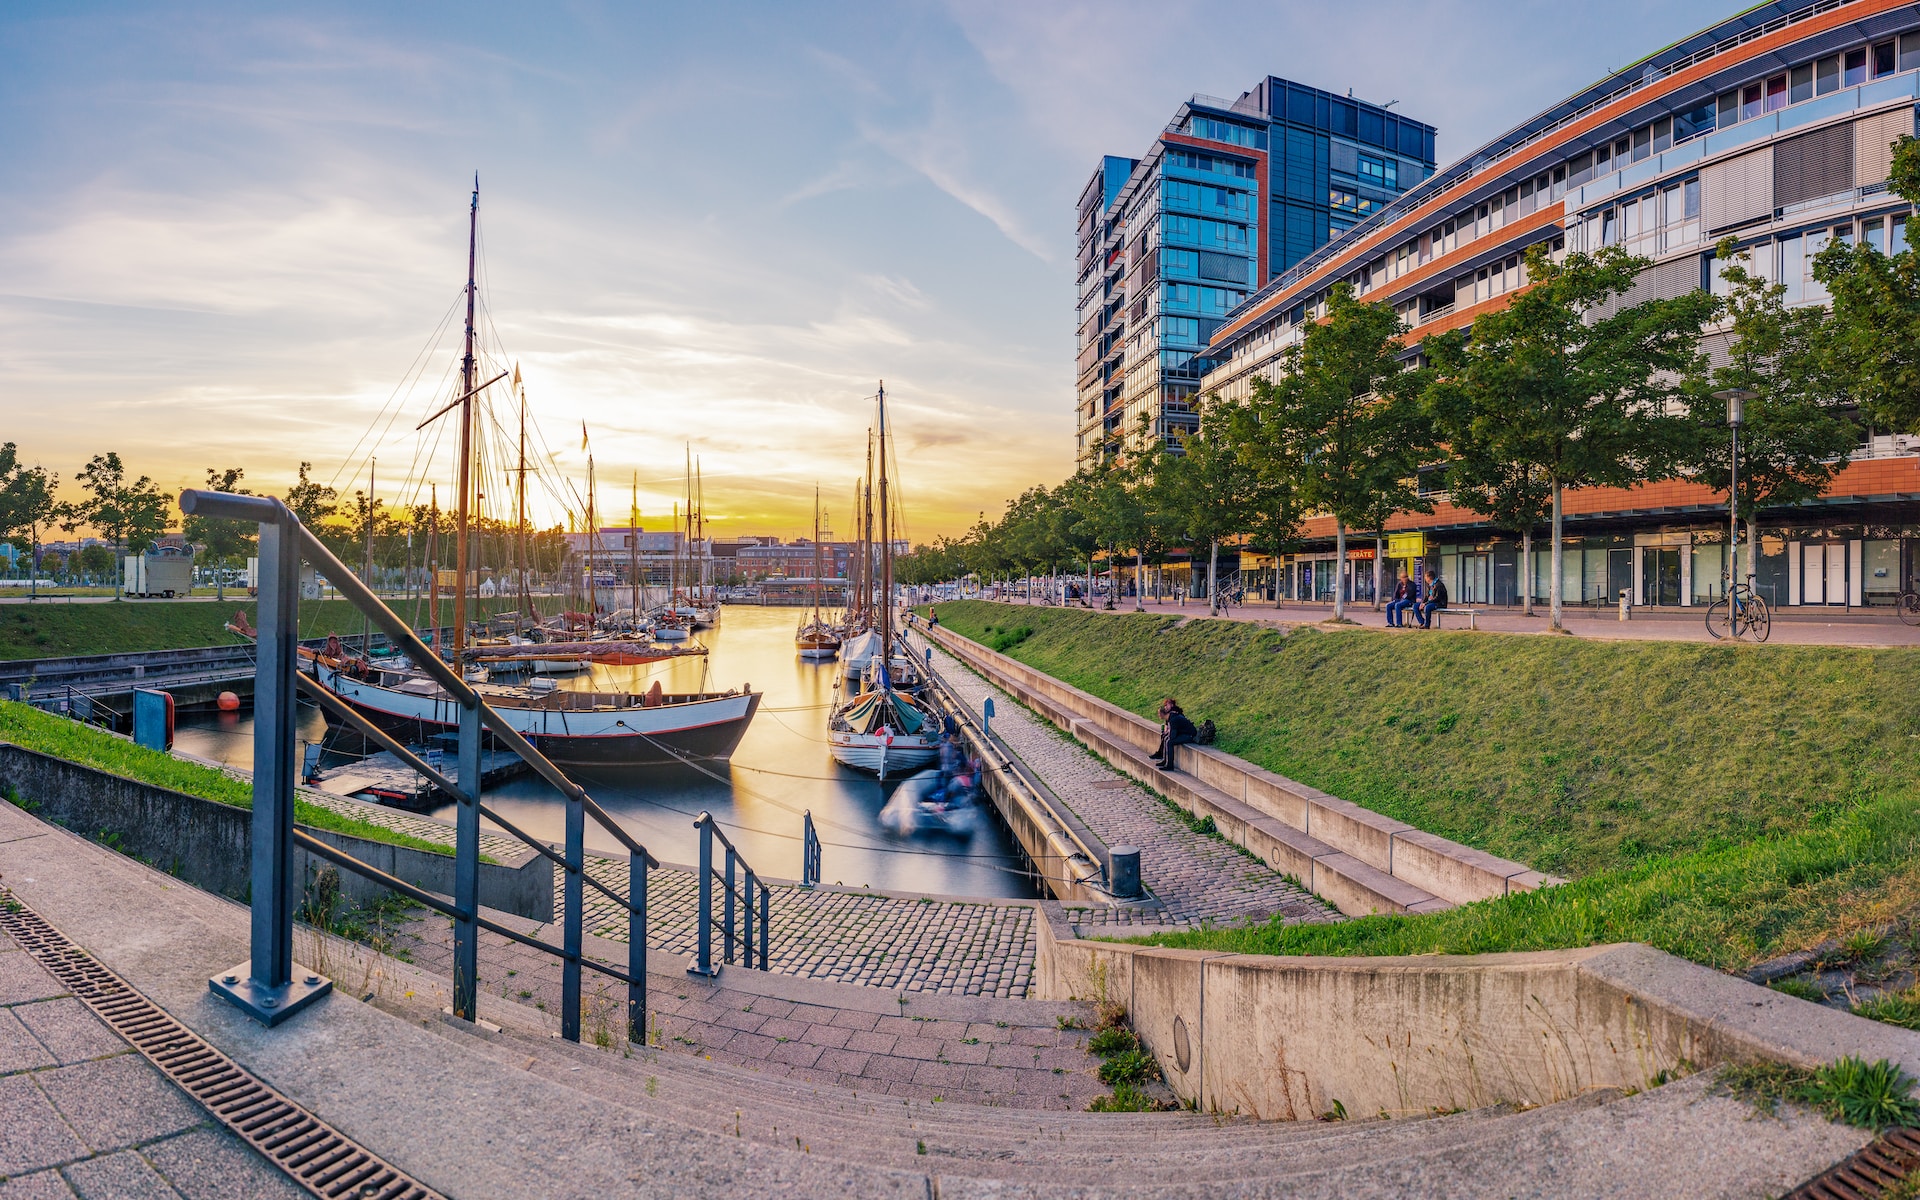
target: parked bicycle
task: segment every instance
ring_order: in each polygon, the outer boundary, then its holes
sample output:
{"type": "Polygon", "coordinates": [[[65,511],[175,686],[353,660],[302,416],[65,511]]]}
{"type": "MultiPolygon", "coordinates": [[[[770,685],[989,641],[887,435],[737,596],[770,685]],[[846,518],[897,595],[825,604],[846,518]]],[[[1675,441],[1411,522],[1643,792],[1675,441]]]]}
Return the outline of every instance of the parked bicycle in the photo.
{"type": "Polygon", "coordinates": [[[1732,637],[1738,639],[1749,632],[1757,643],[1766,641],[1770,633],[1770,611],[1764,600],[1747,584],[1735,584],[1728,593],[1713,601],[1706,614],[1706,626],[1711,636],[1717,639],[1732,637]]]}
{"type": "Polygon", "coordinates": [[[1920,626],[1920,592],[1904,591],[1898,596],[1896,608],[1899,617],[1904,624],[1911,626],[1920,626]]]}

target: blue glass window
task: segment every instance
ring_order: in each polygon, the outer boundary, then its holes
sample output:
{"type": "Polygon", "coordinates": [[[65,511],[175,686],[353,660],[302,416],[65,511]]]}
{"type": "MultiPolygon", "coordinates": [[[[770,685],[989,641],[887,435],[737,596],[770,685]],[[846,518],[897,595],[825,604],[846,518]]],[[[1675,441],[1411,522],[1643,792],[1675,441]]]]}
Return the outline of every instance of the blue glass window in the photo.
{"type": "Polygon", "coordinates": [[[1359,114],[1359,139],[1373,145],[1385,145],[1385,138],[1383,114],[1373,109],[1360,109],[1359,114]]]}

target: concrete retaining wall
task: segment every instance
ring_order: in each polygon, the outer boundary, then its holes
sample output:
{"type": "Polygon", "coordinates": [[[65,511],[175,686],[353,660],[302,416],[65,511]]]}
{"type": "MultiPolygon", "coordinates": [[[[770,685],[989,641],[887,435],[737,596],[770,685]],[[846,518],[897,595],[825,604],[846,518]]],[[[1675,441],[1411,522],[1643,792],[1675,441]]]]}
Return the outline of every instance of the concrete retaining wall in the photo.
{"type": "Polygon", "coordinates": [[[1920,1035],[1792,998],[1637,944],[1494,955],[1342,958],[1239,955],[1076,939],[1057,904],[1044,904],[1035,979],[1035,998],[1112,1000],[1126,1005],[1136,1032],[1154,1053],[1176,1093],[1204,1109],[1294,1121],[1319,1117],[1339,1101],[1351,1117],[1415,1115],[1503,1103],[1545,1105],[1597,1088],[1646,1089],[1687,1070],[1766,1056],[1809,1067],[1848,1053],[1920,1067],[1920,1035]]]}
{"type": "Polygon", "coordinates": [[[1155,789],[1195,815],[1212,817],[1220,832],[1348,914],[1424,912],[1561,882],[1526,866],[1433,835],[1209,747],[1192,745],[1176,748],[1176,773],[1157,770],[1143,756],[1158,748],[1158,725],[943,628],[929,634],[950,652],[1088,746],[1118,770],[1155,789]]]}
{"type": "MultiPolygon", "coordinates": [[[[137,781],[6,743],[0,743],[0,786],[11,786],[40,815],[86,836],[117,835],[116,847],[202,888],[243,900],[249,895],[251,864],[251,812],[242,809],[137,781]]],[[[551,862],[530,849],[510,863],[480,863],[479,898],[482,905],[535,920],[550,921],[554,915],[554,877],[551,862]]],[[[397,878],[443,896],[450,896],[454,885],[452,856],[303,826],[304,831],[397,878]]],[[[360,901],[384,896],[387,890],[351,872],[340,871],[342,895],[360,901]]],[[[295,848],[295,878],[304,884],[312,872],[332,866],[295,848]]]]}

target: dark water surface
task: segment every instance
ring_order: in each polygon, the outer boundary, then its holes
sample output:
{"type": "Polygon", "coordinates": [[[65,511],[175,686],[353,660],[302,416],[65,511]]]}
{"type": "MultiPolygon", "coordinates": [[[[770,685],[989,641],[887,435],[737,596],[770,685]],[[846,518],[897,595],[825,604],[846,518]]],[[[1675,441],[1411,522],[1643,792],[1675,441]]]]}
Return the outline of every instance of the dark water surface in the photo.
{"type": "MultiPolygon", "coordinates": [[[[886,792],[874,779],[837,766],[827,753],[825,725],[837,663],[807,663],[795,654],[792,640],[799,609],[727,606],[718,627],[695,635],[710,648],[710,656],[635,667],[594,667],[595,684],[640,692],[658,677],[669,693],[707,686],[722,690],[748,683],[765,693],[760,709],[729,764],[708,764],[709,774],[683,767],[647,768],[578,776],[591,795],[663,862],[690,863],[697,859],[697,835],[691,823],[700,810],[710,811],[755,869],[775,878],[800,876],[802,812],[811,810],[822,842],[823,880],[893,890],[994,897],[1031,897],[1037,894],[1021,870],[1013,841],[997,821],[987,821],[969,838],[898,838],[877,823],[886,792]]],[[[556,842],[564,838],[564,809],[555,791],[530,773],[487,791],[488,804],[532,835],[556,842]]],[[[244,766],[252,764],[251,712],[183,716],[176,738],[180,750],[244,766]]],[[[299,736],[317,742],[326,729],[318,709],[302,708],[299,736]]],[[[589,820],[587,846],[609,852],[617,846],[589,820]]],[[[561,677],[562,686],[587,686],[586,676],[561,677]]],[[[431,815],[451,821],[449,805],[431,815]]]]}

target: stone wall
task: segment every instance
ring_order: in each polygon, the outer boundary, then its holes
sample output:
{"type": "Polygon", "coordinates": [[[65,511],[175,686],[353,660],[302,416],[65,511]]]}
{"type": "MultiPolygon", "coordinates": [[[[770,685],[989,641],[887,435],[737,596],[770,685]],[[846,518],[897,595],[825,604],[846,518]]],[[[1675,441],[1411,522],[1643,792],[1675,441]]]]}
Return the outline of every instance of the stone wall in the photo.
{"type": "MultiPolygon", "coordinates": [[[[0,786],[11,786],[36,814],[89,837],[110,841],[116,848],[202,888],[245,901],[251,890],[251,812],[0,742],[0,786]]],[[[547,859],[530,849],[510,863],[480,863],[479,894],[481,905],[535,920],[550,921],[554,915],[553,868],[547,859]]],[[[452,895],[453,856],[304,826],[303,831],[392,876],[443,896],[452,895]]],[[[388,890],[356,874],[340,870],[342,894],[354,900],[383,897],[388,890]]],[[[295,848],[295,877],[303,885],[313,872],[333,866],[295,848]]]]}

